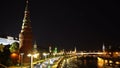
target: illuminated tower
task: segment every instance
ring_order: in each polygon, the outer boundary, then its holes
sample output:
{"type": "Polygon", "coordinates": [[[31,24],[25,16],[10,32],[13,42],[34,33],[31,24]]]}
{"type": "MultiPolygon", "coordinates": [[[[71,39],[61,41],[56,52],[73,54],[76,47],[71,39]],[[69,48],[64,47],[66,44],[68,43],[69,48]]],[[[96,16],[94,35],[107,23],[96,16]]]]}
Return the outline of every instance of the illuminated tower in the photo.
{"type": "Polygon", "coordinates": [[[37,53],[38,52],[37,49],[37,45],[35,41],[33,48],[33,53],[37,53]]]}
{"type": "Polygon", "coordinates": [[[105,52],[105,46],[103,42],[102,51],[105,52]]]}
{"type": "Polygon", "coordinates": [[[49,53],[53,52],[52,51],[51,49],[52,49],[50,45],[49,48],[49,53]]]}
{"type": "Polygon", "coordinates": [[[76,45],[74,48],[74,52],[76,53],[76,45]]]}
{"type": "Polygon", "coordinates": [[[57,47],[55,47],[54,52],[56,54],[58,52],[57,47]]]}
{"type": "Polygon", "coordinates": [[[27,56],[29,52],[30,53],[32,51],[33,47],[33,38],[32,29],[30,23],[31,23],[30,18],[30,13],[28,9],[28,0],[26,0],[26,7],[25,8],[23,21],[22,26],[21,32],[19,34],[20,50],[20,53],[24,53],[23,59],[23,63],[29,63],[30,62],[30,58],[27,56]]]}

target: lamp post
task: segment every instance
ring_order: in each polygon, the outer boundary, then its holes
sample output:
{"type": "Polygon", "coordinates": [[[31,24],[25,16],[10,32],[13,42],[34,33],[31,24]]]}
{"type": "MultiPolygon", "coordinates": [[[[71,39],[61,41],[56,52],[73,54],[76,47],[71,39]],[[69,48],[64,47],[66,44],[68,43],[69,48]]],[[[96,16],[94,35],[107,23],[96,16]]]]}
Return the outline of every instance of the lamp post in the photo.
{"type": "Polygon", "coordinates": [[[33,55],[32,54],[28,54],[28,55],[30,58],[30,67],[33,68],[33,55]]]}
{"type": "Polygon", "coordinates": [[[33,68],[33,55],[31,55],[31,68],[33,68]]]}
{"type": "Polygon", "coordinates": [[[23,64],[23,57],[24,53],[20,53],[21,59],[21,68],[22,68],[23,64]]]}
{"type": "Polygon", "coordinates": [[[33,60],[34,56],[36,59],[39,54],[37,53],[35,54],[28,54],[29,58],[30,56],[31,64],[31,68],[33,68],[33,60]]]}
{"type": "Polygon", "coordinates": [[[47,54],[45,53],[43,53],[43,55],[45,58],[46,61],[47,54]]]}

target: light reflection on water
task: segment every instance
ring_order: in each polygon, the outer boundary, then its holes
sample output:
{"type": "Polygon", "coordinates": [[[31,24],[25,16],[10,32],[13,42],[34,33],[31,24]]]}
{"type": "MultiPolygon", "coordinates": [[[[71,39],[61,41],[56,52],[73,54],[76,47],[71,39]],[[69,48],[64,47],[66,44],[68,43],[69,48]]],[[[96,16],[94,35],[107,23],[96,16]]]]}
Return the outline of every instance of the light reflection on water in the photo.
{"type": "Polygon", "coordinates": [[[104,67],[104,63],[107,62],[99,58],[87,58],[85,59],[77,58],[75,59],[69,59],[71,60],[66,59],[65,62],[66,60],[64,67],[62,68],[110,68],[108,67],[104,67]]]}

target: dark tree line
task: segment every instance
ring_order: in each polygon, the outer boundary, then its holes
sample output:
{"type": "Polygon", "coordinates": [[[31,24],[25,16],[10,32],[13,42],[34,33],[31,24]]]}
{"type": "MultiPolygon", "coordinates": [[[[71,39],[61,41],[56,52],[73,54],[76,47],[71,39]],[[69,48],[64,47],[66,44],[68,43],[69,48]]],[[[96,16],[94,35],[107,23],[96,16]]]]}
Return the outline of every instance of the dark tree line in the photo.
{"type": "Polygon", "coordinates": [[[11,65],[11,63],[10,54],[11,54],[9,49],[10,45],[5,45],[3,49],[3,52],[0,51],[0,64],[6,65],[7,66],[11,65]]]}
{"type": "MultiPolygon", "coordinates": [[[[14,63],[12,60],[11,55],[13,52],[18,52],[19,48],[19,43],[17,42],[15,42],[10,45],[6,45],[0,44],[0,64],[7,66],[14,65],[18,63],[14,63]]],[[[16,59],[16,61],[17,61],[17,60],[16,59]]]]}

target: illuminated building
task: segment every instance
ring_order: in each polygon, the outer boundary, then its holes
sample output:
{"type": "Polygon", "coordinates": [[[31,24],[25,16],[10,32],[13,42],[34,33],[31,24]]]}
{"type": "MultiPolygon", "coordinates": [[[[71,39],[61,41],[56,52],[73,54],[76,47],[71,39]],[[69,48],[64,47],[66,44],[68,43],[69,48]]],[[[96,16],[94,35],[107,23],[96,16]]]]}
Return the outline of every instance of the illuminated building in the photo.
{"type": "Polygon", "coordinates": [[[36,41],[33,46],[33,51],[34,53],[38,53],[36,41]]]}
{"type": "Polygon", "coordinates": [[[58,52],[57,47],[55,47],[54,52],[56,54],[58,52]]]}
{"type": "Polygon", "coordinates": [[[33,46],[33,37],[31,25],[30,22],[31,24],[30,17],[30,13],[28,9],[28,0],[26,2],[26,7],[25,8],[23,21],[22,26],[21,32],[19,33],[19,37],[20,49],[20,53],[24,53],[23,60],[24,65],[25,63],[29,63],[30,61],[30,59],[27,55],[32,52],[33,46]]]}
{"type": "Polygon", "coordinates": [[[76,54],[76,48],[75,46],[74,51],[76,54]]]}
{"type": "Polygon", "coordinates": [[[0,44],[6,45],[10,45],[15,42],[20,42],[16,39],[13,38],[15,37],[7,36],[7,38],[0,38],[0,44]]]}

